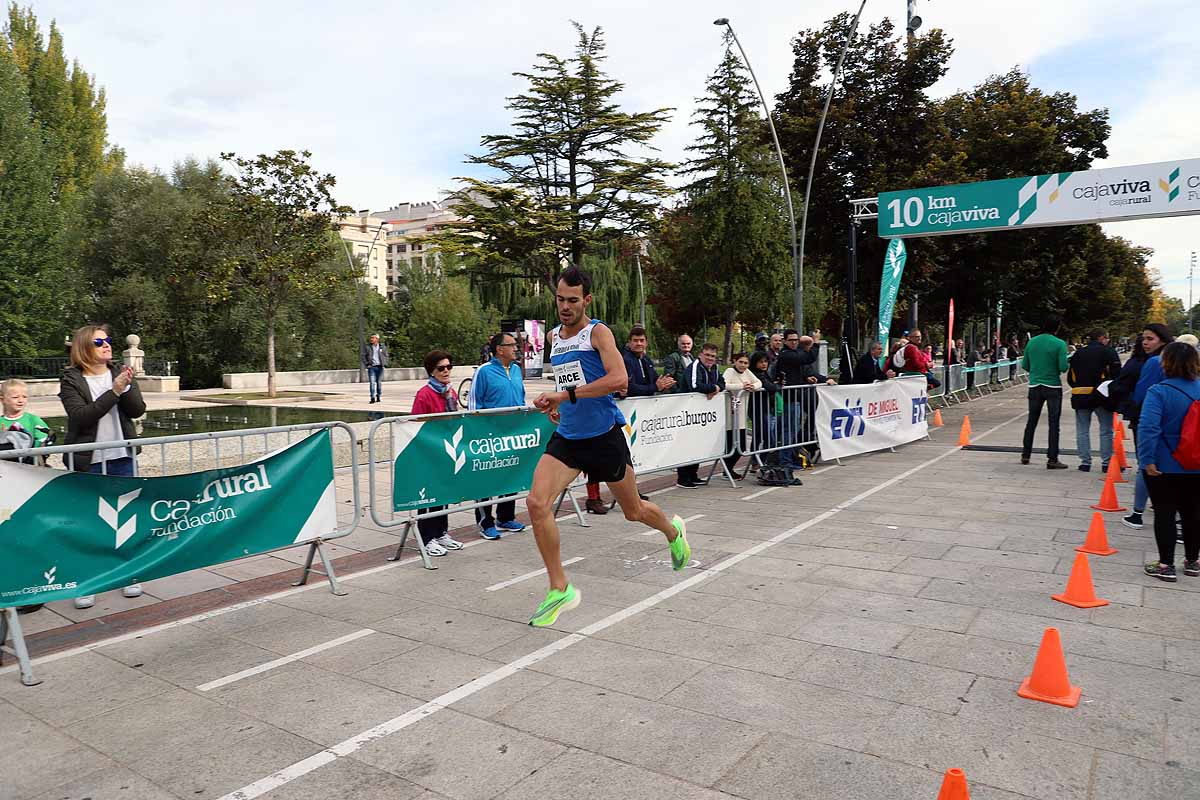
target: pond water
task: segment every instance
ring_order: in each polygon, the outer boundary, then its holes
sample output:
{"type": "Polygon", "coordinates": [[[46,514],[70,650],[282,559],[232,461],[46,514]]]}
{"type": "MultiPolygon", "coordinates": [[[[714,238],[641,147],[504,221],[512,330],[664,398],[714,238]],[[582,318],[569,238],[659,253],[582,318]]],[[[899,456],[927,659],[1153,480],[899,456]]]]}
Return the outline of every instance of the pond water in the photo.
{"type": "MultiPolygon", "coordinates": [[[[149,411],[143,421],[142,437],[163,436],[337,421],[352,423],[365,422],[396,415],[377,412],[288,407],[244,406],[222,405],[149,411]]],[[[63,441],[67,421],[65,417],[48,417],[44,420],[58,435],[59,444],[63,441]]]]}

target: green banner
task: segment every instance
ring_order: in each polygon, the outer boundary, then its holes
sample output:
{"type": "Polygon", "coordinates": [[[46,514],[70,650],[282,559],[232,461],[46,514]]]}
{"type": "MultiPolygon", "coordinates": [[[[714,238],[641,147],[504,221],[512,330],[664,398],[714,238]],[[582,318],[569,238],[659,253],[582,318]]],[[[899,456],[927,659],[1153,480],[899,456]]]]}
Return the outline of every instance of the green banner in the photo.
{"type": "Polygon", "coordinates": [[[87,595],[213,565],[324,536],[337,528],[330,433],[323,430],[286,449],[250,464],[183,475],[151,478],[116,477],[64,471],[0,461],[0,606],[19,606],[87,595]]]}
{"type": "Polygon", "coordinates": [[[902,239],[893,239],[888,246],[881,278],[881,285],[878,321],[878,338],[883,347],[884,354],[881,358],[881,365],[887,357],[889,339],[895,304],[906,260],[906,249],[902,239]]]}
{"type": "Polygon", "coordinates": [[[1176,216],[1200,213],[1200,158],[1060,173],[880,193],[878,197],[878,232],[883,238],[938,235],[1176,216]]]}
{"type": "Polygon", "coordinates": [[[399,511],[441,506],[526,491],[530,488],[534,468],[556,427],[543,413],[531,410],[502,414],[471,414],[399,423],[393,426],[396,457],[393,487],[393,509],[399,511]]]}

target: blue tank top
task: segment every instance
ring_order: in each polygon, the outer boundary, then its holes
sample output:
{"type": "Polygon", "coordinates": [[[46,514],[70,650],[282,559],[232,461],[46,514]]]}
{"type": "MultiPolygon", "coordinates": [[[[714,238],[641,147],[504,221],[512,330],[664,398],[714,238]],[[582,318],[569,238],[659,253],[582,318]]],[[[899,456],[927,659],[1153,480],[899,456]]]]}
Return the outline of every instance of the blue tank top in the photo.
{"type": "MultiPolygon", "coordinates": [[[[601,379],[606,373],[600,354],[592,345],[591,337],[594,328],[604,323],[594,319],[573,337],[562,338],[562,325],[553,330],[551,356],[551,363],[554,369],[556,391],[563,391],[569,387],[577,387],[601,379]]],[[[561,417],[557,432],[565,438],[574,440],[590,438],[605,434],[615,426],[626,422],[612,395],[596,398],[579,398],[575,404],[565,402],[559,406],[561,417]]]]}

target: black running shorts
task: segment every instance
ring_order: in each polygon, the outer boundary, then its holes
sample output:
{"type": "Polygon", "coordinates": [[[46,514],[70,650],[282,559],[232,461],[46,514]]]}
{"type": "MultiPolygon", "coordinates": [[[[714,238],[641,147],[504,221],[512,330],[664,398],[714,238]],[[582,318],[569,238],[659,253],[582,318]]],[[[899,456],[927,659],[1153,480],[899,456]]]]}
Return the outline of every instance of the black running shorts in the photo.
{"type": "Polygon", "coordinates": [[[621,426],[617,425],[608,432],[599,436],[583,439],[568,439],[555,432],[550,439],[545,452],[567,466],[587,474],[592,481],[610,483],[620,482],[624,477],[627,467],[632,467],[630,452],[621,426]]]}

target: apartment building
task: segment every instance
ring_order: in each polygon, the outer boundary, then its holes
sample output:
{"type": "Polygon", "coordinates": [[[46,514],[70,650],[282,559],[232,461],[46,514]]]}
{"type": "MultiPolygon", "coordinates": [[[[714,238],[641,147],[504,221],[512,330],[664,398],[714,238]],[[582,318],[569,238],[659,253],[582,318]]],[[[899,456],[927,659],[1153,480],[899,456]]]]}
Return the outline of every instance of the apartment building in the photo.
{"type": "Polygon", "coordinates": [[[337,220],[338,231],[346,248],[366,265],[366,283],[382,296],[388,296],[389,276],[388,266],[391,262],[386,256],[387,247],[385,243],[389,228],[387,216],[379,214],[373,214],[367,209],[344,217],[337,220]]]}

